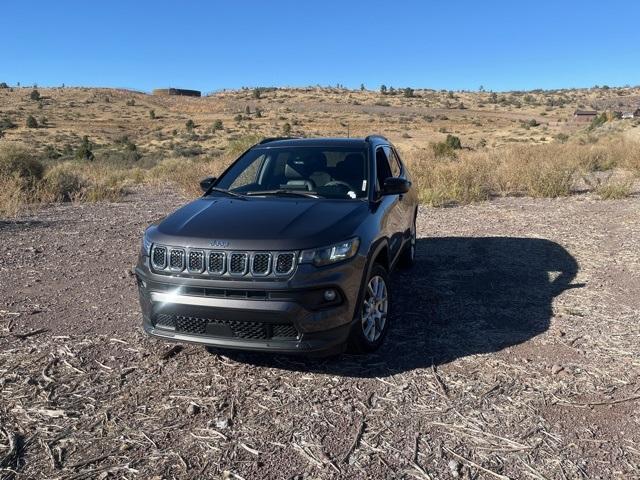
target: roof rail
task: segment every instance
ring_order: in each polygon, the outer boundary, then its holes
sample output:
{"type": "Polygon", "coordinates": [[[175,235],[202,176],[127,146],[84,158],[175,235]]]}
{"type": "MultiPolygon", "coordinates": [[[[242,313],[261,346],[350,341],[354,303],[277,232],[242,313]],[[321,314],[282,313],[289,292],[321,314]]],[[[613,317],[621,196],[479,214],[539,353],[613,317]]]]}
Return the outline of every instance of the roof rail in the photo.
{"type": "Polygon", "coordinates": [[[385,136],[378,134],[371,134],[373,135],[368,135],[365,139],[366,142],[368,142],[374,138],[379,138],[387,142],[389,141],[385,136]]]}
{"type": "Polygon", "coordinates": [[[258,143],[259,144],[264,144],[275,141],[281,140],[298,139],[302,137],[267,137],[269,138],[265,138],[258,143]]]}

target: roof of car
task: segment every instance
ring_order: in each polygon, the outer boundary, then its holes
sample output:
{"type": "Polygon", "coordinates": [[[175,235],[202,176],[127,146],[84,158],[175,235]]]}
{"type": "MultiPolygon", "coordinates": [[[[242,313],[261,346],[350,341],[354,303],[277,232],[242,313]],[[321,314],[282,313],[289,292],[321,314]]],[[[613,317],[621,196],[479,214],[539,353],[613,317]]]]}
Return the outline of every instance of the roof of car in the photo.
{"type": "Polygon", "coordinates": [[[292,147],[304,146],[305,147],[325,147],[329,146],[336,147],[360,147],[364,148],[368,143],[388,143],[388,140],[381,136],[373,135],[365,138],[277,138],[268,138],[263,140],[258,144],[253,147],[256,148],[292,147]]]}

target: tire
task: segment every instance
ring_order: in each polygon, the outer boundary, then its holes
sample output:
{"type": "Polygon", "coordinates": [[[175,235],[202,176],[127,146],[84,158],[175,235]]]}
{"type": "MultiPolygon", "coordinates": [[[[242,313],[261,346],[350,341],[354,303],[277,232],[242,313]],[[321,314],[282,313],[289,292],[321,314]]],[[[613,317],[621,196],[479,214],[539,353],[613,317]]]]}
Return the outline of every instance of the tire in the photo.
{"type": "Polygon", "coordinates": [[[409,242],[405,246],[400,256],[398,264],[403,268],[409,268],[413,266],[415,262],[416,240],[417,235],[416,224],[416,218],[414,215],[414,219],[411,232],[411,237],[409,242]]]}
{"type": "Polygon", "coordinates": [[[375,264],[366,279],[363,295],[356,311],[355,320],[349,337],[348,348],[349,353],[366,353],[375,351],[383,342],[389,327],[389,315],[391,304],[389,277],[386,269],[379,264],[375,264]],[[372,293],[377,294],[372,297],[372,293]]]}

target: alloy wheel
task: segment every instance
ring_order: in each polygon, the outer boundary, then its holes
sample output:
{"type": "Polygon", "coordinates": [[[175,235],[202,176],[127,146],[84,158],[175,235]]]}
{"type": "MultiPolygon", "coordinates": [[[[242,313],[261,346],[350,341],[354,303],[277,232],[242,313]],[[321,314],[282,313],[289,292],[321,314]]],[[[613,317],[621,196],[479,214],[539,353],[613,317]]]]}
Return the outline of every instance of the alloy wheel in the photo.
{"type": "Polygon", "coordinates": [[[374,342],[379,339],[383,332],[385,327],[388,308],[388,293],[386,284],[383,278],[378,275],[374,275],[369,281],[365,295],[362,311],[362,328],[365,338],[370,342],[374,342]]]}

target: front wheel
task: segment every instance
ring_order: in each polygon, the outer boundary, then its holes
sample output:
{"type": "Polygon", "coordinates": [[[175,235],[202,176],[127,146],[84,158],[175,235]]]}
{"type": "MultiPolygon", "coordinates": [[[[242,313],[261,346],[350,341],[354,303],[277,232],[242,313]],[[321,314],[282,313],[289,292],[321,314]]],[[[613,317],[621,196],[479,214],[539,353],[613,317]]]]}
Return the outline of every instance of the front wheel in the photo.
{"type": "Polygon", "coordinates": [[[374,351],[381,345],[388,330],[389,323],[388,318],[391,303],[387,270],[377,263],[372,269],[368,277],[362,300],[356,314],[356,319],[349,340],[349,350],[354,353],[364,353],[374,351]]]}

